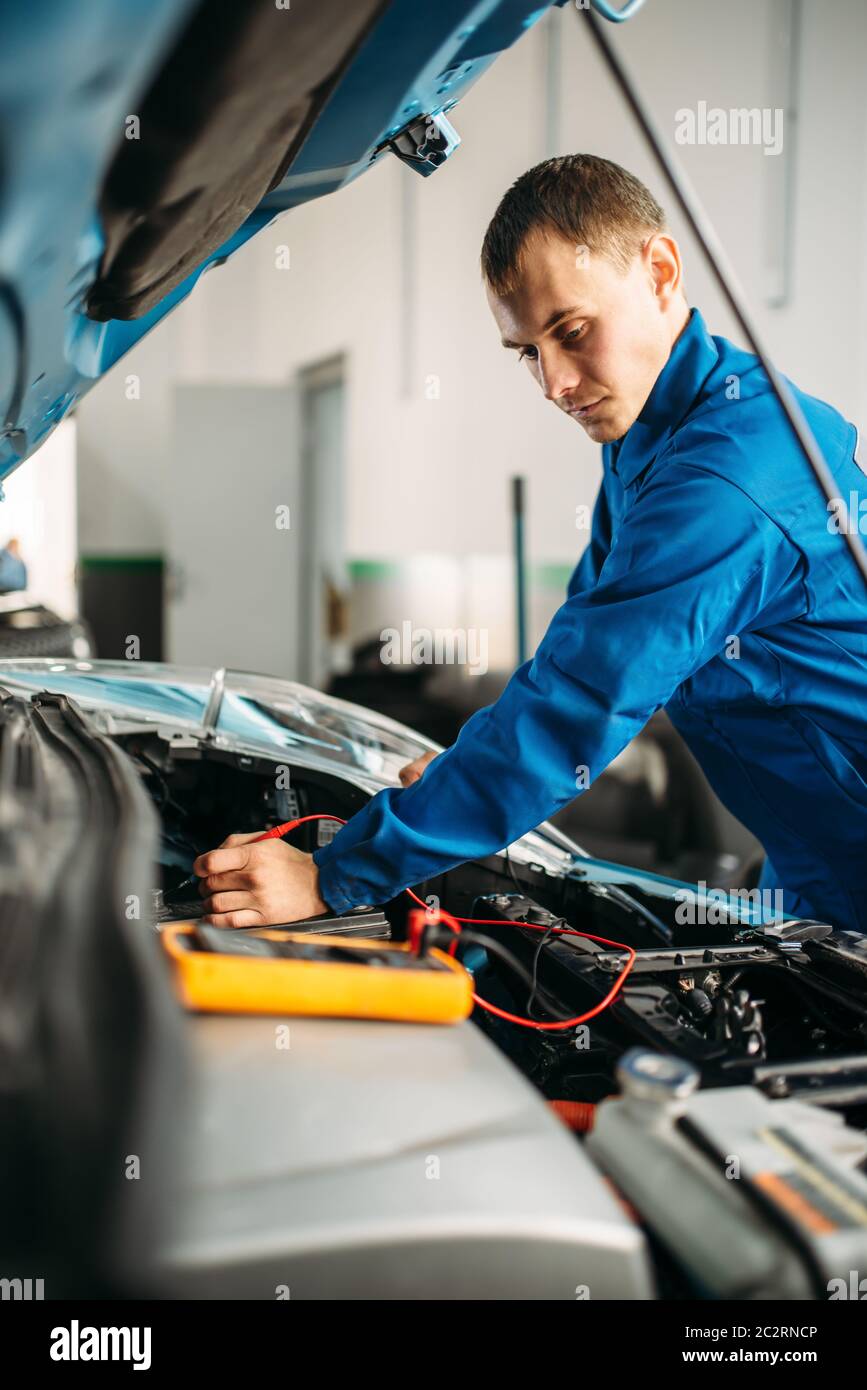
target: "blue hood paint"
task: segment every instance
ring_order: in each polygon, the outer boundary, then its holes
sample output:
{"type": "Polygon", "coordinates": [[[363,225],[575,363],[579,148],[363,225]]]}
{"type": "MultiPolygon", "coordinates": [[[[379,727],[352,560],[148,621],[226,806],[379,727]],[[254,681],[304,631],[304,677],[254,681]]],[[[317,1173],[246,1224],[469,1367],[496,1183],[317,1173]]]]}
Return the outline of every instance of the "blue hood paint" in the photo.
{"type": "Polygon", "coordinates": [[[191,291],[204,269],[226,258],[285,210],[344,186],[382,156],[384,143],[419,115],[447,112],[505,49],[551,7],[531,0],[442,0],[421,8],[416,0],[393,0],[364,40],[319,114],[286,177],[260,204],[237,231],[148,314],[134,321],[93,322],[80,309],[97,275],[104,244],[97,211],[102,184],[123,127],[196,7],[195,0],[45,0],[38,6],[0,5],[0,49],[3,141],[0,210],[0,482],[37,449],[59,421],[99,378],[191,291]]]}

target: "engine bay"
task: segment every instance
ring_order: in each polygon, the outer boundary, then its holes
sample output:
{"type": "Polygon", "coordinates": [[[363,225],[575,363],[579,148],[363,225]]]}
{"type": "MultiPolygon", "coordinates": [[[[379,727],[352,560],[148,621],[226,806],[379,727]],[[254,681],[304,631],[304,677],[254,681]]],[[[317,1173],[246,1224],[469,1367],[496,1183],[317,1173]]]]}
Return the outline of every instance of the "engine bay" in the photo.
{"type": "MultiPolygon", "coordinates": [[[[592,877],[577,859],[564,874],[508,852],[465,864],[415,888],[427,904],[462,918],[502,924],[496,935],[508,951],[496,954],[471,944],[461,955],[481,997],[502,1012],[523,1017],[531,1026],[519,1026],[478,1007],[474,1016],[480,1026],[547,1099],[596,1104],[616,1091],[615,1065],[628,1048],[640,1045],[683,1058],[699,1070],[704,1087],[755,1085],[771,1099],[798,1098],[839,1111],[854,1127],[867,1128],[867,1009],[864,1002],[867,944],[855,934],[797,921],[767,926],[728,922],[688,925],[678,921],[676,902],[592,877]],[[624,969],[627,947],[636,955],[617,995],[584,1025],[552,1030],[549,1024],[597,1010],[624,969]]],[[[366,791],[330,773],[150,732],[119,735],[115,739],[132,759],[159,813],[162,829],[155,925],[202,914],[202,900],[191,890],[175,902],[171,891],[188,877],[193,859],[231,834],[266,830],[291,818],[310,815],[335,816],[298,826],[291,843],[310,853],[368,800],[366,791]]],[[[406,939],[413,900],[403,894],[377,912],[313,922],[316,927],[406,939]]]]}

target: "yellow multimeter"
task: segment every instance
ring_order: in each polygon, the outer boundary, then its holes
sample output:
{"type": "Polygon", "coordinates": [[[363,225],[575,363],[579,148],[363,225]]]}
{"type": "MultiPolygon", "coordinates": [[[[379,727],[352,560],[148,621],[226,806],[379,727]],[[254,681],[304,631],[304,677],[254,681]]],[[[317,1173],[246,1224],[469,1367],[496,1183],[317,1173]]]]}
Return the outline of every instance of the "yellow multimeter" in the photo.
{"type": "Polygon", "coordinates": [[[173,963],[180,999],[190,1010],[234,1014],[308,1015],[446,1023],[467,1019],[473,1008],[473,980],[461,964],[436,948],[422,957],[412,952],[407,944],[360,938],[338,939],[330,935],[266,930],[240,931],[203,925],[181,924],[165,927],[160,937],[173,963]]]}

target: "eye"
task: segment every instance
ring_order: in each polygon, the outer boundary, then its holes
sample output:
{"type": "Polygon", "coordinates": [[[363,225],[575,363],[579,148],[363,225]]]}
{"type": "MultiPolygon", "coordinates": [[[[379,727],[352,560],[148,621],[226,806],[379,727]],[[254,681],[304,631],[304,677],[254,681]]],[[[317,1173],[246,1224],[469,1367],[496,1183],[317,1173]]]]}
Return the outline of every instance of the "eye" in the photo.
{"type": "Polygon", "coordinates": [[[526,358],[529,360],[535,360],[537,355],[537,351],[533,346],[521,349],[521,350],[518,356],[518,362],[522,361],[526,358]]]}
{"type": "Polygon", "coordinates": [[[563,337],[561,341],[565,343],[572,341],[581,336],[583,336],[586,324],[582,324],[566,333],[563,337]]]}

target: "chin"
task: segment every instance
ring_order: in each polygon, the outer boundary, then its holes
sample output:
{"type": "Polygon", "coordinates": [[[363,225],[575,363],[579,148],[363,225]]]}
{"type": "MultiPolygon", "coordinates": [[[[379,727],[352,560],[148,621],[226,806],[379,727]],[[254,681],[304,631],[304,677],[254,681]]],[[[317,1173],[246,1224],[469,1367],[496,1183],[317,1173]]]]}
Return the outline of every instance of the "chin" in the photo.
{"type": "Polygon", "coordinates": [[[591,418],[586,423],[582,422],[582,426],[589,437],[595,442],[601,444],[611,443],[620,438],[625,433],[624,429],[611,422],[605,421],[596,421],[591,418]]]}

